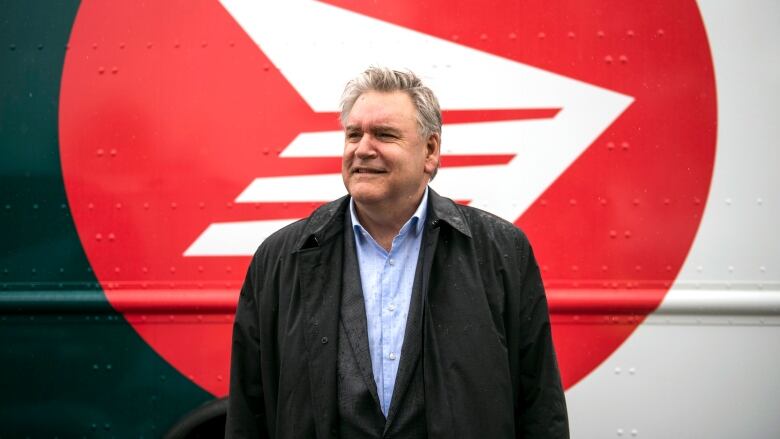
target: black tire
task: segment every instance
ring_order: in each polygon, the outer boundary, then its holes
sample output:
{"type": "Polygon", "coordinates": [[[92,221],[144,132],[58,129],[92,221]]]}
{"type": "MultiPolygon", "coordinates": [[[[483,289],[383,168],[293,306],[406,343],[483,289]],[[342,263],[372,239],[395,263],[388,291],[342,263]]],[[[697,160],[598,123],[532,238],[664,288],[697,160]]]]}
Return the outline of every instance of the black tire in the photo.
{"type": "Polygon", "coordinates": [[[180,420],[164,435],[164,439],[207,439],[224,438],[227,407],[227,399],[223,398],[210,401],[191,411],[180,420]]]}

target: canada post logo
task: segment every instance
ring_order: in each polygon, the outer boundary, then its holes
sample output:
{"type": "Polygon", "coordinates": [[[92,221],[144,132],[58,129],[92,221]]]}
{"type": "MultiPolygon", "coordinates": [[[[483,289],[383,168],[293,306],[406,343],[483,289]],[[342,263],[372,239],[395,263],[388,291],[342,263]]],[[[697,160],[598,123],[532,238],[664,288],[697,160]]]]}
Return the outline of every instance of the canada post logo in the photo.
{"type": "MultiPolygon", "coordinates": [[[[373,64],[415,71],[437,93],[443,109],[442,168],[432,185],[440,194],[494,213],[522,227],[533,241],[553,306],[559,290],[575,295],[607,290],[644,295],[648,302],[659,304],[676,275],[693,240],[708,193],[715,147],[716,107],[713,71],[705,33],[695,2],[670,1],[662,8],[616,1],[495,3],[489,9],[477,2],[394,2],[381,7],[363,2],[255,1],[226,0],[175,5],[168,2],[143,6],[84,1],[74,24],[63,74],[60,107],[60,138],[63,173],[72,211],[84,248],[109,301],[121,312],[120,294],[237,294],[249,258],[267,235],[345,193],[339,171],[344,138],[338,123],[338,102],[345,82],[373,64]]],[[[217,396],[226,394],[231,322],[163,326],[127,318],[142,337],[177,369],[217,396]],[[182,336],[201,341],[197,347],[181,344],[182,336]]],[[[641,313],[619,324],[576,325],[558,315],[554,331],[565,386],[575,384],[620,345],[642,319],[641,313]]]]}

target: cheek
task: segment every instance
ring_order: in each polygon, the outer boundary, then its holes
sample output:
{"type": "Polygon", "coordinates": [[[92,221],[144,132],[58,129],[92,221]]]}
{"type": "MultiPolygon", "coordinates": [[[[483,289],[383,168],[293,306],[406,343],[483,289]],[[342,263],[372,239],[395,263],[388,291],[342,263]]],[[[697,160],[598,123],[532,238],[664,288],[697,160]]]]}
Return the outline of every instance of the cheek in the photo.
{"type": "Polygon", "coordinates": [[[347,164],[351,163],[352,159],[354,156],[354,148],[348,145],[346,145],[343,152],[342,159],[342,166],[346,168],[347,164]]]}

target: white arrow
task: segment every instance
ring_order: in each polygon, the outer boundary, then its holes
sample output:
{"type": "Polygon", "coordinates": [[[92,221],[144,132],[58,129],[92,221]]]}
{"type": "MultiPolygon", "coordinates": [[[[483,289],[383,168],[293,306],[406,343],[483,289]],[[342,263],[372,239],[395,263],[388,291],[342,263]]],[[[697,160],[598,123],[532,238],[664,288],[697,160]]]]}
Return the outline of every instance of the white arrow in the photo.
{"type": "MultiPolygon", "coordinates": [[[[442,195],[466,201],[514,222],[632,102],[633,98],[609,90],[322,3],[296,0],[280,2],[264,1],[222,0],[224,7],[280,70],[312,109],[319,112],[336,112],[345,82],[372,64],[415,71],[435,91],[444,110],[561,108],[553,119],[454,124],[442,127],[442,154],[511,154],[515,157],[505,165],[442,168],[432,185],[442,195]]],[[[328,175],[257,178],[237,197],[236,202],[329,201],[346,193],[339,174],[328,175]]],[[[236,223],[218,223],[210,225],[185,252],[184,256],[252,255],[260,239],[279,226],[280,221],[249,221],[239,228],[236,223]]],[[[302,132],[282,153],[282,157],[340,157],[343,141],[341,132],[302,132]]]]}

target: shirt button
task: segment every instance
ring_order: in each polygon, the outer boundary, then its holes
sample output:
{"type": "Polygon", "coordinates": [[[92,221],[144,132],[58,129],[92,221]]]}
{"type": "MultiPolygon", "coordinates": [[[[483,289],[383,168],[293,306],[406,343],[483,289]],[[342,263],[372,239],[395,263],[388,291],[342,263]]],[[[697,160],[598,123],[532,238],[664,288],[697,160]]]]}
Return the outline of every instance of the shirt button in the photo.
{"type": "Polygon", "coordinates": [[[397,307],[393,304],[390,304],[387,309],[389,310],[387,311],[393,312],[396,308],[397,307]]]}
{"type": "Polygon", "coordinates": [[[395,360],[396,358],[396,357],[395,353],[391,353],[393,352],[389,353],[388,358],[391,360],[395,360]]]}
{"type": "Polygon", "coordinates": [[[390,266],[393,266],[395,263],[394,259],[390,259],[388,262],[390,266]]]}

